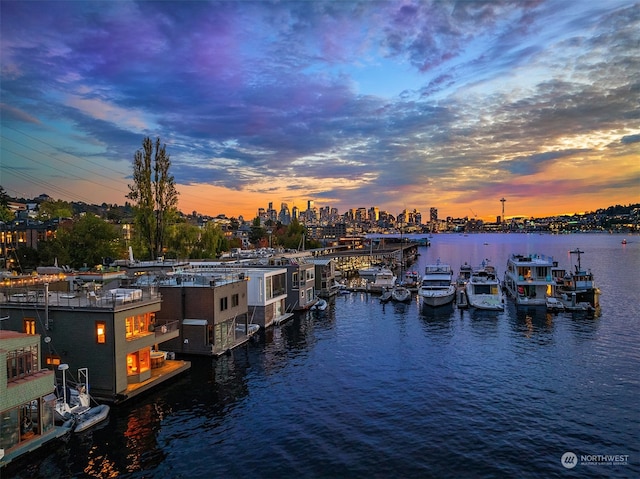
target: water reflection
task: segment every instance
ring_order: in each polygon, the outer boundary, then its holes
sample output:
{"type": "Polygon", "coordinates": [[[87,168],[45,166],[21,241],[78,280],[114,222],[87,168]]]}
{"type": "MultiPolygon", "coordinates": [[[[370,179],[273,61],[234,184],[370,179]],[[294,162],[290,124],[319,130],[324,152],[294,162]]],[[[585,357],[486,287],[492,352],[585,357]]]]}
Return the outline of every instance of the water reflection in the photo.
{"type": "Polygon", "coordinates": [[[509,315],[509,321],[512,328],[518,335],[527,339],[535,339],[538,344],[554,342],[553,332],[555,315],[546,311],[545,307],[518,307],[512,306],[512,311],[509,315]]]}
{"type": "Polygon", "coordinates": [[[419,305],[419,314],[420,322],[423,326],[425,332],[428,335],[436,333],[441,335],[446,332],[446,336],[450,338],[453,334],[453,328],[452,321],[454,317],[454,309],[453,304],[443,306],[434,308],[426,305],[419,305]]]}

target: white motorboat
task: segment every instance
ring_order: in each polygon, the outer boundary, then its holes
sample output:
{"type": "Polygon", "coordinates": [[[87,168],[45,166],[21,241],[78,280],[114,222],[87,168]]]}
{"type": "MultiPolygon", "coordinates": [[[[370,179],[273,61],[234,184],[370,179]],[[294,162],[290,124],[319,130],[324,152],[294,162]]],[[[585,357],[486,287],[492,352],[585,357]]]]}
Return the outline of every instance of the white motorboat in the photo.
{"type": "Polygon", "coordinates": [[[397,302],[407,302],[411,300],[411,291],[406,287],[400,285],[396,285],[391,291],[391,299],[397,302]]]}
{"type": "Polygon", "coordinates": [[[358,269],[358,276],[363,279],[367,281],[371,282],[375,281],[377,274],[381,272],[387,272],[391,271],[386,267],[381,265],[378,265],[369,267],[365,268],[358,269]]]}
{"type": "Polygon", "coordinates": [[[248,336],[252,336],[258,332],[260,328],[261,327],[257,324],[248,324],[248,328],[244,323],[237,323],[235,328],[237,333],[244,334],[248,336]]]}
{"type": "Polygon", "coordinates": [[[556,296],[556,282],[552,275],[552,270],[557,267],[557,262],[553,260],[553,257],[536,254],[522,255],[512,254],[508,259],[503,284],[509,296],[513,297],[517,306],[546,306],[546,298],[556,296]]]}
{"type": "Polygon", "coordinates": [[[309,309],[314,310],[323,311],[327,308],[328,304],[327,301],[321,298],[318,298],[318,299],[314,305],[309,309]]]}
{"type": "Polygon", "coordinates": [[[386,288],[393,288],[396,282],[396,277],[391,271],[387,269],[386,271],[381,271],[376,274],[375,280],[372,284],[372,289],[378,289],[383,290],[386,288]]]}
{"type": "Polygon", "coordinates": [[[565,308],[563,303],[558,299],[554,297],[548,297],[546,300],[546,305],[547,311],[553,312],[557,312],[564,311],[565,308]]]}
{"type": "Polygon", "coordinates": [[[88,368],[80,368],[78,371],[78,381],[73,390],[67,386],[66,372],[68,369],[68,364],[61,364],[57,367],[62,373],[62,378],[61,397],[58,397],[55,407],[55,416],[57,420],[62,422],[70,427],[73,432],[82,432],[99,423],[107,418],[110,410],[109,406],[105,404],[100,404],[92,407],[88,387],[88,368]]]}
{"type": "Polygon", "coordinates": [[[451,303],[455,299],[456,287],[453,281],[453,272],[449,264],[443,264],[438,260],[437,264],[431,264],[426,266],[418,294],[422,299],[424,304],[434,307],[441,306],[451,303]]]}
{"type": "Polygon", "coordinates": [[[82,432],[92,427],[105,420],[108,416],[111,408],[105,404],[101,404],[90,408],[79,414],[75,414],[73,420],[73,432],[78,433],[82,432]]]}
{"type": "Polygon", "coordinates": [[[470,277],[466,283],[465,288],[468,304],[476,309],[487,310],[500,311],[504,310],[504,299],[500,284],[495,268],[487,264],[483,261],[482,267],[472,269],[470,277]]]}

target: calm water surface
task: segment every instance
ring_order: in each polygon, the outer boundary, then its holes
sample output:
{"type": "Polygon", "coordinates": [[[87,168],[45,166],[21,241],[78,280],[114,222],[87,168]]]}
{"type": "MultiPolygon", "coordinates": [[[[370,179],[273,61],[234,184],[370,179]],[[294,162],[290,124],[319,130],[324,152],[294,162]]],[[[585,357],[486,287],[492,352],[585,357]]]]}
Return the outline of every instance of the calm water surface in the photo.
{"type": "Polygon", "coordinates": [[[640,477],[640,334],[637,327],[640,316],[640,237],[630,237],[624,246],[619,235],[558,235],[435,235],[430,248],[421,248],[417,269],[439,258],[457,270],[465,261],[475,265],[488,258],[502,277],[509,253],[553,255],[566,269],[576,262],[569,250],[583,249],[582,267],[592,268],[601,291],[601,316],[590,319],[575,313],[551,315],[540,309],[517,310],[511,302],[504,312],[461,311],[452,306],[435,310],[422,308],[417,300],[407,305],[381,304],[376,297],[358,293],[338,297],[325,312],[308,312],[279,327],[264,332],[258,341],[233,351],[231,356],[215,359],[193,358],[191,371],[129,405],[113,408],[109,424],[38,452],[31,459],[16,463],[4,474],[20,477],[236,478],[432,478],[640,477]],[[565,451],[581,455],[628,455],[628,465],[579,464],[573,469],[564,468],[560,460],[565,451]]]}

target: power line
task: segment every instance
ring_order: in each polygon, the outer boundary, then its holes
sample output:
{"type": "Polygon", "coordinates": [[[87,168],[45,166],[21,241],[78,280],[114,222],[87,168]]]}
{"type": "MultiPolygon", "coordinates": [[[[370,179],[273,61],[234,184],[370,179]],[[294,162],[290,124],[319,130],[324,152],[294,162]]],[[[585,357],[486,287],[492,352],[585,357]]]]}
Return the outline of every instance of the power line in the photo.
{"type": "MultiPolygon", "coordinates": [[[[63,174],[68,177],[72,177],[82,181],[90,182],[98,186],[114,190],[115,191],[122,192],[121,190],[117,190],[103,183],[99,183],[90,179],[81,177],[68,172],[53,167],[44,163],[22,154],[11,150],[7,148],[3,144],[2,148],[6,151],[27,160],[43,166],[48,167],[63,174]]],[[[90,173],[95,174],[95,173],[88,170],[79,166],[63,160],[60,160],[72,166],[76,169],[80,169],[86,171],[90,173]]],[[[28,147],[26,145],[21,145],[28,147]]]]}
{"type": "MultiPolygon", "coordinates": [[[[122,177],[126,177],[126,173],[78,156],[63,150],[58,147],[39,138],[7,125],[2,126],[6,128],[49,147],[63,154],[70,156],[99,167],[104,170],[108,170],[122,177]]],[[[70,166],[75,169],[79,169],[94,175],[100,175],[100,173],[88,169],[45,152],[40,151],[28,145],[26,145],[14,139],[1,135],[5,139],[12,141],[17,144],[54,160],[70,166]]],[[[104,181],[99,183],[92,180],[71,174],[67,171],[50,165],[45,165],[53,170],[58,172],[67,177],[71,176],[81,180],[92,183],[104,188],[121,193],[125,196],[129,193],[118,188],[110,186],[104,181]]],[[[42,180],[38,180],[24,173],[22,177],[26,181],[31,182],[40,186],[46,185],[53,190],[66,191],[42,180]]],[[[180,197],[190,201],[204,209],[208,208],[211,205],[198,201],[203,197],[196,195],[186,195],[181,192],[180,197]]],[[[38,164],[43,165],[43,163],[34,159],[8,149],[2,144],[2,148],[8,152],[38,164]]],[[[69,198],[80,197],[77,193],[64,192],[69,198]]],[[[97,200],[87,200],[85,197],[84,201],[91,203],[97,200]]],[[[105,179],[111,178],[107,175],[105,179]]]]}

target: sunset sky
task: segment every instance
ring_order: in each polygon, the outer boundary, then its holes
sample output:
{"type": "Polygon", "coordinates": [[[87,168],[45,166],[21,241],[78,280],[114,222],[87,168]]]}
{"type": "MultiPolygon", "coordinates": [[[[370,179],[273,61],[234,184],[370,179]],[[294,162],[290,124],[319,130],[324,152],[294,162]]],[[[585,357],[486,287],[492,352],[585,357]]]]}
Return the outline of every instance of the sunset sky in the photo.
{"type": "Polygon", "coordinates": [[[375,206],[392,214],[417,208],[426,218],[430,207],[438,208],[439,216],[475,216],[493,221],[500,213],[504,196],[506,216],[538,216],[589,211],[610,205],[640,203],[640,4],[627,1],[364,1],[90,2],[2,1],[0,5],[1,118],[0,183],[10,196],[31,198],[44,193],[61,200],[124,204],[131,180],[133,155],[147,135],[166,143],[179,193],[180,211],[254,218],[258,208],[285,203],[305,209],[308,200],[340,210],[375,206]]]}

